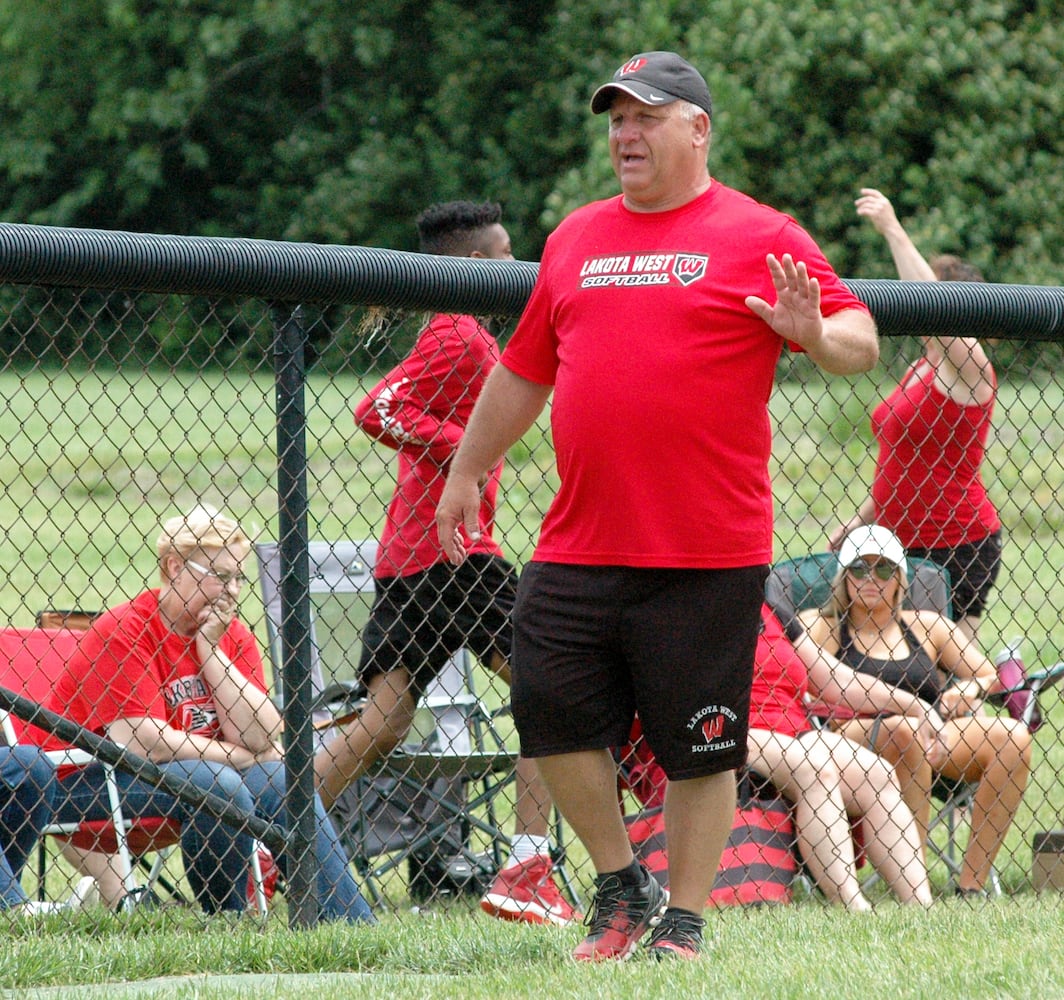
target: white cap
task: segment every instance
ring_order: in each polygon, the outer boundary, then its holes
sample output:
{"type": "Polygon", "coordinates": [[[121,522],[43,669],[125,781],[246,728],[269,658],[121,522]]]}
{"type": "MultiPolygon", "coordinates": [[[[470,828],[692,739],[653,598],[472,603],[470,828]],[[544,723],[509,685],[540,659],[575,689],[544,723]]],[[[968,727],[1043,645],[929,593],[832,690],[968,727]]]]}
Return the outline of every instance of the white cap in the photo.
{"type": "Polygon", "coordinates": [[[878,525],[862,525],[852,530],[844,539],[839,549],[838,558],[841,567],[849,567],[862,557],[869,556],[878,556],[900,567],[907,572],[907,566],[904,548],[895,534],[886,528],[878,525]]]}

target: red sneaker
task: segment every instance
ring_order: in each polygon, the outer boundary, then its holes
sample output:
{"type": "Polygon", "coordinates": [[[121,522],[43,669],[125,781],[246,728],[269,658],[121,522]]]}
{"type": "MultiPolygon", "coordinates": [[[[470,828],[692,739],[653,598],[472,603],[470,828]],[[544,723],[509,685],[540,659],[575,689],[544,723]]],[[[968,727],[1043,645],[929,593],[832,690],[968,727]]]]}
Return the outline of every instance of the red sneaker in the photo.
{"type": "Polygon", "coordinates": [[[499,871],[491,887],[481,900],[480,906],[486,913],[503,920],[566,926],[582,919],[564,898],[552,875],[553,864],[549,858],[539,855],[527,861],[517,863],[499,871]]]}
{"type": "Polygon", "coordinates": [[[668,892],[646,871],[647,883],[642,886],[625,885],[615,874],[596,878],[596,892],[588,935],[573,952],[573,958],[579,961],[622,960],[629,958],[643,934],[660,922],[668,903],[668,892]]]}
{"type": "Polygon", "coordinates": [[[670,960],[674,959],[693,960],[698,958],[702,950],[705,919],[678,909],[667,909],[659,922],[652,932],[647,945],[647,951],[650,956],[659,960],[670,960]]]}

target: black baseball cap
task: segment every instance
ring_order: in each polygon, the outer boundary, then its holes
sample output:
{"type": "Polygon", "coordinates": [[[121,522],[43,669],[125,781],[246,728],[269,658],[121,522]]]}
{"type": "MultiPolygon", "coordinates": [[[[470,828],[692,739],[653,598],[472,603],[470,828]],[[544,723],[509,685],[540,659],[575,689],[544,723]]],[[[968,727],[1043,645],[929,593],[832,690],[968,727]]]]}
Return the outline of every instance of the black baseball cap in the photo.
{"type": "Polygon", "coordinates": [[[623,92],[648,105],[662,105],[679,100],[688,101],[712,115],[711,95],[705,79],[692,65],[675,53],[666,51],[654,51],[634,55],[615,72],[611,81],[596,90],[591,100],[591,109],[596,115],[608,111],[617,90],[623,92]]]}

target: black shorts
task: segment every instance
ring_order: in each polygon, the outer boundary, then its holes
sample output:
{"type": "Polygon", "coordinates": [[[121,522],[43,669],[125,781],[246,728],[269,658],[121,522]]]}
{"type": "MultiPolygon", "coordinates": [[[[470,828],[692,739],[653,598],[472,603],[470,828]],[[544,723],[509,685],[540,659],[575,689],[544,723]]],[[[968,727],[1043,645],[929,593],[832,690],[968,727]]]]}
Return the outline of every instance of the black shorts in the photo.
{"type": "Polygon", "coordinates": [[[981,616],[985,608],[988,596],[997,578],[1001,563],[1001,533],[999,531],[975,543],[965,543],[957,546],[931,549],[913,547],[906,550],[908,555],[915,558],[924,558],[946,568],[950,573],[952,613],[954,621],[969,615],[976,617],[981,616]]]}
{"type": "Polygon", "coordinates": [[[444,562],[414,575],[376,580],[376,591],[369,618],[363,631],[360,672],[363,684],[380,674],[404,668],[410,675],[415,696],[419,696],[457,650],[465,647],[487,665],[495,652],[509,660],[512,640],[512,618],[517,582],[515,568],[499,557],[479,554],[470,556],[458,568],[444,562]]]}
{"type": "Polygon", "coordinates": [[[511,698],[523,756],[540,757],[625,745],[637,710],[647,741],[667,775],[673,779],[701,777],[733,769],[744,764],[754,656],[767,567],[718,570],[652,569],[531,563],[523,569],[514,616],[514,652],[511,698]]]}

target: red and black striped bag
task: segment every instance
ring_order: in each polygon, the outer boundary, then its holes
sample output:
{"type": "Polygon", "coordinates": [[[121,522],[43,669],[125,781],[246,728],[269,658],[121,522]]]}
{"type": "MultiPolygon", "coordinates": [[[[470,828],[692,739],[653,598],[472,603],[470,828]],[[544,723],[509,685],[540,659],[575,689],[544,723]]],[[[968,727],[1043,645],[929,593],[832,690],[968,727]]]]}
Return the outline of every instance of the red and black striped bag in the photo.
{"type": "MultiPolygon", "coordinates": [[[[789,803],[769,786],[763,791],[755,788],[748,775],[743,775],[739,783],[739,799],[733,824],[707,905],[716,906],[780,904],[791,902],[793,883],[799,871],[794,825],[789,803]]],[[[624,819],[634,851],[658,881],[667,888],[668,867],[663,814],[661,807],[646,808],[624,819]]]]}

